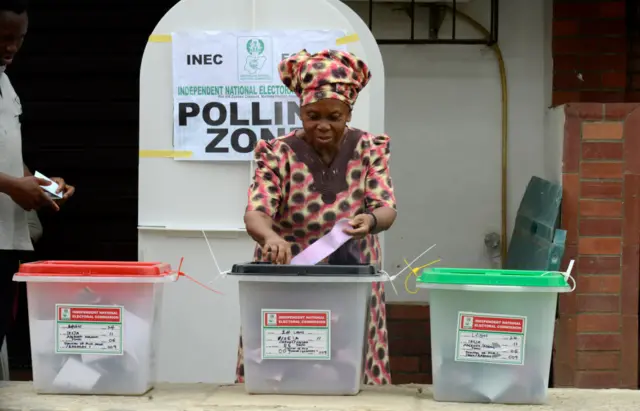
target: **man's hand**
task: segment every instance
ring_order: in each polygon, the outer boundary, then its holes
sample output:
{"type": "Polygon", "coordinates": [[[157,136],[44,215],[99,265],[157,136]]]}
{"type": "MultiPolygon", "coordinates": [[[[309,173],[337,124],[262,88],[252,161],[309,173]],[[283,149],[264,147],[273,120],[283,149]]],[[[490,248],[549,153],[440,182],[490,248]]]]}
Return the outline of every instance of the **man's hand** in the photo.
{"type": "Polygon", "coordinates": [[[356,215],[353,219],[349,221],[349,225],[353,228],[343,230],[345,231],[343,232],[355,238],[362,238],[370,233],[374,223],[374,217],[369,214],[364,213],[356,215]]]}
{"type": "Polygon", "coordinates": [[[72,186],[65,183],[64,179],[58,177],[54,177],[50,179],[58,184],[58,188],[55,192],[63,195],[62,199],[56,199],[55,202],[60,205],[64,204],[75,192],[75,188],[72,186]]]}
{"type": "Polygon", "coordinates": [[[35,210],[45,207],[50,207],[57,211],[59,210],[59,207],[43,189],[42,186],[47,186],[51,184],[50,181],[32,176],[28,176],[28,177],[16,178],[12,180],[6,193],[12,198],[12,200],[27,211],[35,210]]]}

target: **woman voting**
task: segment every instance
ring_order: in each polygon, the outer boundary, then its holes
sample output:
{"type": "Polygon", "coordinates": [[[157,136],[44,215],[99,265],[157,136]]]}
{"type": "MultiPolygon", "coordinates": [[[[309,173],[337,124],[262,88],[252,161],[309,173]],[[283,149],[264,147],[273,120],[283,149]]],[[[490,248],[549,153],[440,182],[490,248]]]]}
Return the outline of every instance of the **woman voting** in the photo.
{"type": "MultiPolygon", "coordinates": [[[[358,94],[369,82],[371,74],[366,63],[348,52],[327,50],[312,55],[304,50],[280,62],[279,71],[282,82],[300,98],[302,129],[269,141],[260,140],[255,149],[256,170],[253,183],[248,191],[248,203],[244,219],[247,231],[257,243],[254,256],[256,261],[267,261],[277,264],[289,264],[292,258],[329,232],[340,219],[349,219],[349,227],[343,231],[353,238],[323,262],[331,264],[380,264],[381,251],[377,234],[390,228],[396,217],[396,202],[389,170],[390,140],[386,135],[376,135],[348,126],[358,94]]],[[[391,384],[390,374],[384,288],[382,283],[373,283],[367,335],[365,366],[363,382],[370,385],[391,384]]],[[[237,382],[244,382],[244,362],[242,344],[240,339],[237,370],[237,382]]]]}

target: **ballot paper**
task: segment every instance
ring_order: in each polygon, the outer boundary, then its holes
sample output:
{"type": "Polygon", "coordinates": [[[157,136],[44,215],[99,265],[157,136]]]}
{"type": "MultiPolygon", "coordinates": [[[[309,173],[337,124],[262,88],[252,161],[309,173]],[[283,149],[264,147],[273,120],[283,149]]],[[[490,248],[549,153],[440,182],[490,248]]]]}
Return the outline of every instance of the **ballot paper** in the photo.
{"type": "Polygon", "coordinates": [[[434,375],[438,375],[439,384],[435,388],[436,397],[444,401],[486,403],[529,404],[538,404],[543,403],[546,397],[546,389],[547,385],[543,379],[546,372],[542,372],[538,360],[541,358],[537,352],[528,347],[527,357],[536,359],[536,361],[529,361],[517,366],[509,365],[488,368],[481,366],[469,367],[468,363],[456,361],[453,352],[448,353],[434,369],[434,375]]]}
{"type": "Polygon", "coordinates": [[[262,350],[263,349],[259,348],[258,349],[250,350],[246,350],[244,353],[245,362],[247,360],[255,362],[255,363],[260,364],[263,362],[262,355],[262,350]]]}
{"type": "Polygon", "coordinates": [[[55,332],[56,324],[54,320],[48,320],[30,319],[30,330],[32,345],[32,350],[37,354],[52,354],[55,346],[55,332]]]}
{"type": "MultiPolygon", "coordinates": [[[[120,361],[125,361],[125,366],[127,370],[136,370],[140,365],[141,360],[149,357],[151,337],[151,325],[140,317],[123,308],[123,336],[126,340],[123,343],[124,354],[128,354],[120,361]]],[[[89,364],[99,361],[113,361],[114,359],[109,355],[82,354],[82,363],[89,364]]]]}
{"type": "Polygon", "coordinates": [[[102,301],[102,296],[98,293],[94,292],[89,286],[83,288],[75,297],[75,301],[82,304],[99,305],[102,301]]]}
{"type": "Polygon", "coordinates": [[[58,373],[53,382],[54,386],[61,389],[89,391],[93,388],[101,377],[101,373],[97,371],[93,368],[86,365],[74,358],[69,358],[58,373]]]}
{"type": "Polygon", "coordinates": [[[144,319],[134,314],[131,311],[124,309],[124,334],[126,339],[125,352],[133,357],[136,362],[140,362],[142,359],[150,357],[151,343],[151,337],[152,328],[150,323],[144,319]]]}
{"type": "Polygon", "coordinates": [[[335,360],[346,364],[350,364],[357,365],[359,360],[358,355],[354,350],[347,348],[341,349],[336,350],[335,355],[335,360]]]}
{"type": "Polygon", "coordinates": [[[56,199],[62,199],[63,197],[64,196],[60,193],[55,192],[58,190],[59,186],[57,183],[45,176],[41,173],[37,171],[33,174],[37,178],[43,179],[51,182],[51,184],[46,186],[41,186],[47,193],[47,194],[56,199]]]}
{"type": "Polygon", "coordinates": [[[291,265],[314,265],[320,262],[337,250],[352,237],[344,232],[345,229],[351,228],[348,219],[340,219],[334,226],[330,232],[308,247],[291,260],[291,265]]]}
{"type": "Polygon", "coordinates": [[[121,306],[89,306],[57,304],[57,320],[34,320],[32,327],[36,343],[34,347],[35,352],[40,354],[38,361],[51,375],[53,388],[68,393],[101,393],[144,392],[150,381],[152,327],[148,320],[137,315],[121,306]]]}
{"type": "Polygon", "coordinates": [[[315,364],[311,367],[311,371],[314,375],[314,378],[317,378],[321,380],[331,381],[335,381],[341,379],[337,368],[331,365],[315,364]]]}

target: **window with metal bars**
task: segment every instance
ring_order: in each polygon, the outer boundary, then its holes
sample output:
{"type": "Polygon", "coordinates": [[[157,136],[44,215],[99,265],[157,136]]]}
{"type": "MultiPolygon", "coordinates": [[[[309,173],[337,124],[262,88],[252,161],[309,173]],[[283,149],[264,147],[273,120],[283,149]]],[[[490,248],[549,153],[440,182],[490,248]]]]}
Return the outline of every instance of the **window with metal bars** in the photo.
{"type": "Polygon", "coordinates": [[[465,13],[466,7],[472,0],[342,0],[358,14],[365,22],[374,35],[379,45],[427,44],[469,44],[492,45],[498,42],[498,0],[491,0],[486,2],[487,6],[481,24],[486,29],[487,33],[478,33],[477,29],[470,27],[478,24],[476,20],[471,21],[465,13]]]}

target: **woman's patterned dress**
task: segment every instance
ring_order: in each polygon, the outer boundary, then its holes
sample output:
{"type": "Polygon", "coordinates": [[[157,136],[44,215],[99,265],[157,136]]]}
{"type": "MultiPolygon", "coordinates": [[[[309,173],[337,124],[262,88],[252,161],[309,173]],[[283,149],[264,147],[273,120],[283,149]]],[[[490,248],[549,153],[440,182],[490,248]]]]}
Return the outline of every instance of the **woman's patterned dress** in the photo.
{"type": "MultiPolygon", "coordinates": [[[[272,216],[274,223],[273,230],[291,243],[294,256],[330,231],[336,221],[381,207],[397,207],[389,171],[389,137],[385,135],[377,136],[355,129],[348,129],[337,154],[331,165],[327,166],[316,152],[296,132],[270,141],[260,140],[255,150],[256,169],[254,182],[249,189],[248,211],[260,211],[272,216]]],[[[382,283],[373,283],[369,318],[365,364],[364,383],[372,385],[391,384],[390,374],[384,287],[382,283]]],[[[347,252],[352,263],[380,264],[381,251],[377,235],[369,235],[361,240],[349,240],[347,252]]],[[[244,368],[242,342],[240,337],[237,370],[237,382],[244,383],[244,368]]],[[[255,260],[262,260],[261,247],[256,247],[255,260]]]]}

